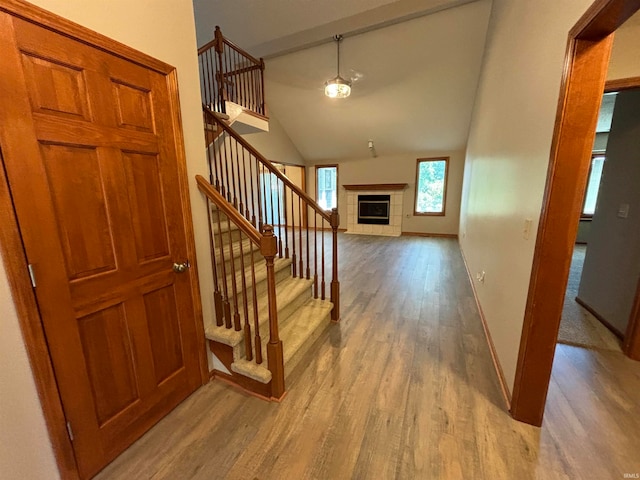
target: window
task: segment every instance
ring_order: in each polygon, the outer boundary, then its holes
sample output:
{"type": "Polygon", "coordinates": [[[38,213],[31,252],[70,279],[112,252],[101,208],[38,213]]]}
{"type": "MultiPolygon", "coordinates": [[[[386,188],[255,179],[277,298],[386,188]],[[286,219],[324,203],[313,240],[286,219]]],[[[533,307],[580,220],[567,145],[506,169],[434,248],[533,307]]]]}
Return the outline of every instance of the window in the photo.
{"type": "Polygon", "coordinates": [[[414,210],[414,215],[434,215],[445,216],[446,189],[448,165],[449,157],[417,159],[416,180],[416,188],[414,210]]]}
{"type": "Polygon", "coordinates": [[[605,158],[602,154],[592,155],[592,159],[582,213],[582,217],[591,218],[595,212],[599,188],[602,176],[605,158]]]}
{"type": "Polygon", "coordinates": [[[325,210],[330,210],[337,207],[337,165],[329,165],[325,166],[316,166],[316,191],[318,204],[325,210]]]}

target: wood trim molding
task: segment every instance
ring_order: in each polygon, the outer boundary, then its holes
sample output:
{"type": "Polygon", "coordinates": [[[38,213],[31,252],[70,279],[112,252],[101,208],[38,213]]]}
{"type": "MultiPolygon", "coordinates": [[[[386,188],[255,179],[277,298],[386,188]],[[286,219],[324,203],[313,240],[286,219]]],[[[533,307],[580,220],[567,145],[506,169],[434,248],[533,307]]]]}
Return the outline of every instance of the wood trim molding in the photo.
{"type": "Polygon", "coordinates": [[[66,428],[66,420],[60,399],[60,395],[48,350],[46,339],[38,308],[26,266],[28,265],[14,210],[4,166],[4,162],[0,151],[0,223],[4,226],[0,230],[0,253],[2,257],[26,349],[51,442],[61,477],[65,479],[75,479],[79,478],[74,452],[66,428]]]}
{"type": "Polygon", "coordinates": [[[573,247],[575,242],[584,192],[586,186],[598,113],[606,78],[614,30],[640,8],[640,0],[597,0],[570,31],[553,138],[545,193],[537,237],[514,384],[511,412],[515,419],[538,426],[542,423],[573,247]]]}
{"type": "Polygon", "coordinates": [[[539,225],[517,364],[511,414],[518,420],[541,427],[561,317],[573,246],[575,242],[591,158],[593,140],[612,42],[610,36],[597,43],[586,40],[570,39],[568,50],[568,69],[565,73],[562,86],[545,192],[545,199],[539,225]]]}
{"type": "Polygon", "coordinates": [[[620,79],[612,80],[608,80],[605,84],[605,93],[616,92],[640,87],[640,76],[635,77],[631,77],[620,79]]]}
{"type": "Polygon", "coordinates": [[[41,8],[21,0],[0,0],[0,10],[38,25],[43,26],[106,52],[163,74],[168,74],[175,69],[170,65],[145,54],[126,45],[41,8]]]}
{"type": "Polygon", "coordinates": [[[476,305],[478,309],[479,315],[494,367],[497,376],[501,391],[507,411],[511,409],[512,399],[504,373],[498,357],[486,319],[474,284],[472,275],[470,270],[462,247],[459,247],[465,268],[470,284],[476,305]]]}
{"type": "Polygon", "coordinates": [[[388,183],[384,184],[357,184],[341,185],[346,190],[362,191],[365,190],[403,190],[409,185],[406,183],[388,183]]]}
{"type": "Polygon", "coordinates": [[[183,215],[187,220],[185,224],[185,231],[187,254],[191,267],[189,271],[194,310],[196,332],[200,340],[198,344],[198,357],[200,362],[201,384],[206,384],[209,380],[207,351],[206,347],[202,301],[198,271],[195,236],[190,196],[188,172],[180,106],[179,101],[179,89],[176,69],[174,68],[166,77],[172,113],[172,128],[176,148],[175,152],[179,174],[178,178],[183,215]]]}
{"type": "Polygon", "coordinates": [[[592,307],[588,304],[578,297],[575,297],[575,301],[592,315],[609,330],[619,339],[622,341],[624,340],[624,334],[615,327],[601,315],[592,307]]]}
{"type": "Polygon", "coordinates": [[[418,232],[407,232],[403,231],[400,236],[423,237],[446,238],[450,238],[457,239],[459,234],[440,233],[418,232]]]}
{"type": "Polygon", "coordinates": [[[640,360],[640,279],[638,283],[633,307],[630,316],[623,345],[623,352],[633,360],[640,360]]]}

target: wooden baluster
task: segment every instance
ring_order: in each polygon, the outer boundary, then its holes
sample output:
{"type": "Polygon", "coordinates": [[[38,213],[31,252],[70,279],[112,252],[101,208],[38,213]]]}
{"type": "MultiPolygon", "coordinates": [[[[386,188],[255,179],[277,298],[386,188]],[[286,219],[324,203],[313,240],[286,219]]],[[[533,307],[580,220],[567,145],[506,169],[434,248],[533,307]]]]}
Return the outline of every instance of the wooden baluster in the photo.
{"type": "Polygon", "coordinates": [[[222,160],[222,152],[224,152],[224,161],[221,162],[224,166],[225,173],[225,177],[226,181],[224,181],[222,193],[226,197],[227,201],[231,203],[231,197],[229,175],[229,165],[227,147],[227,140],[231,137],[225,133],[225,134],[221,139],[221,151],[220,156],[222,160]]]}
{"type": "Polygon", "coordinates": [[[304,273],[303,252],[303,237],[302,239],[303,233],[303,221],[302,210],[301,206],[302,202],[301,198],[298,194],[298,203],[299,225],[299,278],[303,278],[304,273]]]}
{"type": "Polygon", "coordinates": [[[261,105],[260,112],[262,115],[266,115],[265,103],[264,98],[265,98],[264,93],[264,75],[265,65],[264,61],[261,57],[260,60],[260,76],[261,100],[261,105]]]}
{"type": "Polygon", "coordinates": [[[238,210],[238,203],[236,183],[236,168],[234,168],[235,164],[236,164],[234,156],[232,139],[233,138],[229,137],[229,152],[230,162],[232,181],[231,185],[233,202],[233,206],[238,210]]]}
{"type": "Polygon", "coordinates": [[[253,185],[253,178],[254,180],[253,171],[253,157],[249,152],[249,178],[250,182],[249,187],[251,198],[251,218],[250,220],[254,227],[257,227],[255,212],[256,207],[255,192],[256,190],[253,185]]]}
{"type": "MultiPolygon", "coordinates": [[[[241,326],[238,303],[238,297],[236,275],[235,261],[233,251],[233,243],[231,227],[232,223],[229,217],[227,217],[228,237],[229,242],[228,244],[231,267],[231,276],[233,300],[234,311],[233,316],[233,324],[236,331],[241,331],[241,326]]],[[[243,241],[241,232],[239,236],[239,242],[243,241]]]]}
{"type": "Polygon", "coordinates": [[[219,111],[226,114],[226,108],[224,98],[225,98],[224,91],[225,87],[224,70],[224,62],[223,58],[224,52],[224,40],[221,32],[219,26],[216,26],[214,34],[215,41],[215,48],[217,60],[217,69],[218,93],[219,111]]]}
{"type": "Polygon", "coordinates": [[[277,177],[275,177],[276,183],[277,189],[276,187],[277,208],[278,232],[279,248],[278,250],[280,258],[283,258],[282,231],[282,216],[280,196],[280,184],[282,183],[283,187],[283,193],[284,191],[284,183],[277,177]]]}
{"type": "Polygon", "coordinates": [[[252,287],[253,305],[254,327],[255,359],[257,364],[262,364],[262,342],[260,334],[258,312],[258,304],[256,286],[255,271],[254,256],[253,243],[250,243],[251,263],[252,287]]]}
{"type": "MultiPolygon", "coordinates": [[[[248,89],[247,72],[246,70],[242,72],[243,98],[243,105],[246,108],[250,109],[250,102],[249,100],[248,89]]],[[[243,59],[243,69],[248,68],[244,65],[246,65],[246,59],[243,59]]]]}
{"type": "Polygon", "coordinates": [[[212,159],[212,150],[216,151],[213,147],[209,147],[208,141],[209,137],[208,132],[208,125],[209,123],[208,118],[208,114],[204,109],[203,112],[204,133],[205,141],[205,149],[207,158],[207,162],[209,171],[209,182],[214,186],[214,179],[213,168],[215,163],[212,159]]]}
{"type": "MultiPolygon", "coordinates": [[[[222,296],[219,287],[218,273],[215,247],[216,243],[214,239],[215,234],[214,231],[214,227],[212,222],[211,209],[213,204],[209,199],[207,202],[208,219],[210,243],[211,258],[214,282],[214,304],[216,320],[216,326],[222,326],[224,322],[223,317],[223,311],[222,296]]],[[[220,245],[222,245],[222,239],[220,236],[220,245]]]]}
{"type": "Polygon", "coordinates": [[[325,220],[322,216],[321,240],[321,300],[325,300],[326,296],[325,295],[325,240],[324,236],[325,226],[325,220]]]}
{"type": "Polygon", "coordinates": [[[268,216],[267,197],[266,185],[265,172],[265,167],[261,162],[261,171],[260,180],[262,193],[263,207],[262,211],[263,213],[263,225],[269,222],[268,216]]]}
{"type": "Polygon", "coordinates": [[[339,216],[337,208],[333,208],[331,214],[331,224],[333,236],[333,253],[332,264],[333,268],[331,286],[331,300],[334,306],[333,307],[331,315],[333,321],[340,321],[340,292],[338,276],[338,240],[337,236],[339,223],[339,216]]]}
{"type": "Polygon", "coordinates": [[[267,169],[267,176],[269,183],[268,187],[269,199],[269,204],[270,220],[266,221],[275,228],[275,220],[274,203],[273,194],[274,196],[273,187],[273,180],[275,176],[271,171],[267,169]]]}
{"type": "Polygon", "coordinates": [[[295,278],[297,275],[297,266],[296,259],[297,261],[296,250],[296,240],[295,235],[296,231],[295,226],[295,219],[294,196],[294,192],[291,188],[291,212],[292,234],[292,245],[293,249],[292,256],[292,276],[295,278]]]}
{"type": "Polygon", "coordinates": [[[242,148],[242,160],[243,182],[244,192],[245,206],[244,204],[245,209],[243,214],[247,220],[251,221],[250,213],[249,208],[249,202],[250,200],[248,195],[247,184],[247,176],[245,156],[245,150],[246,149],[242,148]]]}
{"type": "Polygon", "coordinates": [[[217,67],[215,55],[215,50],[209,50],[206,55],[209,74],[209,100],[210,104],[208,106],[214,111],[220,111],[220,107],[218,98],[219,96],[219,92],[217,83],[216,78],[216,71],[217,67]]]}
{"type": "MultiPolygon", "coordinates": [[[[216,177],[216,181],[215,185],[216,189],[220,192],[221,191],[222,169],[222,161],[221,161],[219,148],[216,148],[216,140],[214,140],[209,148],[213,151],[214,163],[214,169],[216,177]]],[[[210,114],[208,114],[209,119],[213,122],[216,128],[222,130],[222,128],[219,124],[217,118],[210,114]]],[[[217,138],[224,138],[224,133],[217,138]]]]}
{"type": "Polygon", "coordinates": [[[218,208],[217,213],[217,218],[218,232],[221,243],[220,241],[221,262],[223,282],[223,307],[224,311],[225,325],[228,329],[232,327],[232,321],[230,304],[229,300],[226,268],[226,264],[224,246],[222,233],[221,226],[221,221],[220,216],[222,213],[218,208]]]}
{"type": "Polygon", "coordinates": [[[287,200],[287,186],[283,183],[283,202],[284,224],[285,250],[285,258],[289,258],[289,250],[288,239],[289,235],[288,228],[287,200]]]}
{"type": "Polygon", "coordinates": [[[206,61],[207,51],[206,51],[199,55],[200,72],[203,82],[202,91],[201,93],[203,101],[205,105],[209,105],[208,88],[207,89],[208,83],[208,72],[206,66],[206,61]]]}
{"type": "Polygon", "coordinates": [[[318,241],[317,220],[318,214],[314,210],[314,298],[317,299],[318,297],[318,241]]]}
{"type": "Polygon", "coordinates": [[[254,76],[256,76],[252,73],[256,70],[251,69],[249,72],[249,93],[251,104],[251,109],[255,112],[259,111],[256,107],[256,93],[254,76]]]}
{"type": "Polygon", "coordinates": [[[251,361],[253,358],[251,340],[251,327],[249,323],[249,319],[248,304],[245,265],[243,248],[242,235],[241,235],[239,244],[240,248],[241,276],[241,281],[244,312],[244,329],[245,351],[245,355],[247,360],[251,361]]]}
{"type": "Polygon", "coordinates": [[[310,278],[310,249],[309,230],[308,209],[308,205],[305,200],[304,203],[305,207],[304,214],[306,220],[305,224],[306,232],[306,260],[307,264],[306,269],[306,279],[309,280],[310,278]]]}
{"type": "Polygon", "coordinates": [[[268,367],[272,374],[271,388],[273,397],[277,399],[281,398],[285,392],[284,371],[283,344],[279,337],[278,318],[276,295],[276,286],[274,266],[274,258],[277,252],[277,242],[276,238],[273,234],[273,228],[270,224],[263,227],[263,235],[261,239],[261,253],[265,258],[267,274],[268,307],[269,311],[269,341],[267,345],[267,349],[268,367]]]}
{"type": "Polygon", "coordinates": [[[262,230],[263,220],[262,199],[261,190],[260,165],[258,158],[254,157],[255,158],[256,172],[256,190],[257,194],[258,220],[258,224],[257,226],[258,230],[262,230]]]}

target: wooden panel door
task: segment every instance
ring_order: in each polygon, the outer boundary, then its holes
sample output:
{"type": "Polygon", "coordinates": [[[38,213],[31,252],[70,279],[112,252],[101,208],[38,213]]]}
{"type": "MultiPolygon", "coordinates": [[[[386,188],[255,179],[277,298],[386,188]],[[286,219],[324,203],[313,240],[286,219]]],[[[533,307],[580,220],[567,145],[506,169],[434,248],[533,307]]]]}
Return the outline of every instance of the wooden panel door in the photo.
{"type": "Polygon", "coordinates": [[[185,204],[181,193],[171,98],[166,75],[15,17],[0,12],[0,119],[2,126],[0,144],[28,261],[32,265],[36,281],[36,296],[64,408],[71,430],[78,469],[83,478],[92,476],[201,384],[200,352],[192,285],[193,275],[173,272],[172,265],[188,261],[185,204]]]}

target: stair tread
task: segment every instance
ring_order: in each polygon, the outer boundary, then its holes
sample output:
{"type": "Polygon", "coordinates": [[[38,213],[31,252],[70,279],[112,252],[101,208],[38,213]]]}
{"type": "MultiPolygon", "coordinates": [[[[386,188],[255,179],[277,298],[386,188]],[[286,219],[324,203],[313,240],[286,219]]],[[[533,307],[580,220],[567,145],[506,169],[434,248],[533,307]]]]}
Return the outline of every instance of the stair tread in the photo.
{"type": "MultiPolygon", "coordinates": [[[[329,324],[328,318],[333,307],[331,301],[311,298],[289,317],[280,330],[280,337],[283,342],[283,353],[285,368],[287,363],[295,354],[314,334],[319,327],[324,323],[326,328],[329,324]]],[[[262,383],[267,383],[271,380],[272,376],[266,365],[265,361],[259,365],[244,358],[242,358],[233,362],[231,366],[233,371],[251,378],[262,383]]],[[[266,355],[266,349],[268,342],[268,336],[264,337],[262,344],[263,355],[266,355]]]]}
{"type": "MultiPolygon", "coordinates": [[[[276,284],[276,294],[278,310],[279,312],[292,302],[300,295],[304,294],[306,290],[311,288],[314,281],[290,277],[276,284]]],[[[228,329],[224,326],[219,326],[215,325],[205,329],[205,335],[207,339],[212,340],[234,347],[238,345],[244,338],[242,331],[236,331],[232,328],[228,329]]],[[[259,305],[258,316],[261,333],[265,332],[264,327],[269,322],[267,294],[266,292],[261,295],[259,305]]],[[[253,308],[249,304],[249,317],[252,328],[253,308]]]]}

